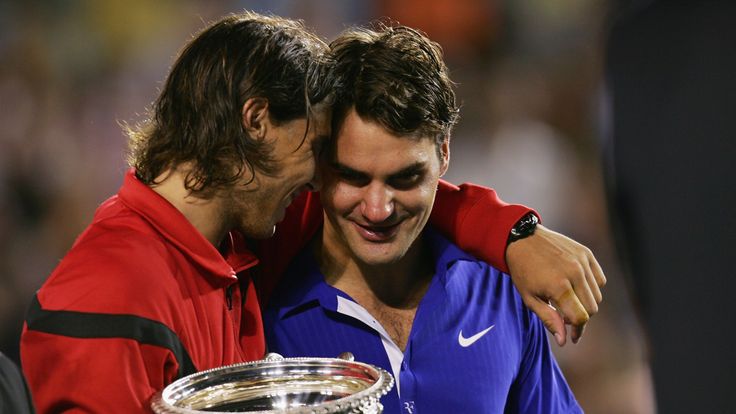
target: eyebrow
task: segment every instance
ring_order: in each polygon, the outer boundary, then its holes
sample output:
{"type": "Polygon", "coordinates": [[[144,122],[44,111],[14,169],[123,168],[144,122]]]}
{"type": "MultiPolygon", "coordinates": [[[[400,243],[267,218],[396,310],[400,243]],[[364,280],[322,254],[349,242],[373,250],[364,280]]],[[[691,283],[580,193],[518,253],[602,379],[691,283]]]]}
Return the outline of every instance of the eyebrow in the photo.
{"type": "MultiPolygon", "coordinates": [[[[425,170],[425,163],[418,161],[406,167],[405,167],[400,170],[389,175],[389,179],[405,177],[421,173],[425,170]]],[[[361,177],[368,177],[368,174],[345,165],[336,161],[332,161],[330,164],[332,168],[339,172],[361,177]]]]}
{"type": "Polygon", "coordinates": [[[391,178],[396,178],[405,177],[421,173],[425,170],[425,163],[418,161],[408,166],[389,176],[391,178]]]}

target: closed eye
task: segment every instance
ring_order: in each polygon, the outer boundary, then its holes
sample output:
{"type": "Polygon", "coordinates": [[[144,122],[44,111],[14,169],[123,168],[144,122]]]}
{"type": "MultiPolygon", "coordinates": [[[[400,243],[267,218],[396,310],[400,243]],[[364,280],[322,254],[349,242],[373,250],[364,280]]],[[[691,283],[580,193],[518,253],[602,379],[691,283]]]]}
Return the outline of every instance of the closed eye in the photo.
{"type": "Polygon", "coordinates": [[[417,163],[400,171],[397,173],[391,175],[388,180],[389,185],[399,190],[409,190],[422,182],[426,174],[426,170],[423,164],[417,163]]]}
{"type": "Polygon", "coordinates": [[[393,177],[388,181],[390,186],[400,190],[407,190],[412,188],[416,185],[422,181],[423,174],[417,173],[402,175],[397,177],[393,177]]]}
{"type": "Polygon", "coordinates": [[[368,175],[345,166],[338,164],[333,163],[332,167],[335,172],[340,180],[354,186],[358,187],[362,187],[369,184],[371,180],[368,175]]]}

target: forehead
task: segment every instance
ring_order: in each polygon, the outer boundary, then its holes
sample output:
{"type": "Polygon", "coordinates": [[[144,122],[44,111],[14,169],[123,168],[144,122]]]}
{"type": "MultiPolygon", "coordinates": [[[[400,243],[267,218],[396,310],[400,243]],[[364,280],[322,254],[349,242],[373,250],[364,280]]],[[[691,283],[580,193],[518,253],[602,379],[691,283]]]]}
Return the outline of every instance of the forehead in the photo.
{"type": "Polygon", "coordinates": [[[349,162],[364,164],[376,163],[382,160],[399,163],[423,161],[428,160],[430,156],[435,154],[435,147],[434,140],[429,137],[402,136],[391,131],[378,122],[360,117],[352,108],[346,115],[335,135],[336,158],[341,162],[349,162]]]}

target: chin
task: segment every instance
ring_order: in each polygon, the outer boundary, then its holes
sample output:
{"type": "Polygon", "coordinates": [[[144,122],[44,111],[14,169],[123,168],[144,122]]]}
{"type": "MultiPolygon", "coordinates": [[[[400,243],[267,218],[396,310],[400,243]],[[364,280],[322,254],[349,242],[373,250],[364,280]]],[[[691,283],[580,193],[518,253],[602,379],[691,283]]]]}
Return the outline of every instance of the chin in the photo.
{"type": "Polygon", "coordinates": [[[389,251],[367,251],[353,250],[356,259],[364,264],[371,266],[382,266],[394,264],[401,260],[405,252],[399,252],[394,249],[390,249],[389,251]]]}

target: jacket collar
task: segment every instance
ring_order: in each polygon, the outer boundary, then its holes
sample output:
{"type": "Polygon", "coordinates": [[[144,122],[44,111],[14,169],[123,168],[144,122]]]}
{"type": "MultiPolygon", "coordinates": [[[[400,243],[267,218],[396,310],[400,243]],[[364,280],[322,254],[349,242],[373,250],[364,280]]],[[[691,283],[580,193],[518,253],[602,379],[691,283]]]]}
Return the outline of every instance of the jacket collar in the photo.
{"type": "Polygon", "coordinates": [[[149,187],[136,178],[135,170],[131,169],[126,172],[123,184],[118,194],[122,202],[146,221],[162,236],[209,273],[221,279],[224,284],[231,284],[237,280],[236,274],[257,264],[258,260],[254,254],[247,249],[245,239],[239,232],[230,232],[223,245],[224,256],[187,220],[183,214],[164,198],[149,187]]]}

